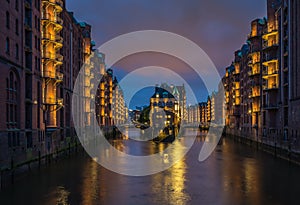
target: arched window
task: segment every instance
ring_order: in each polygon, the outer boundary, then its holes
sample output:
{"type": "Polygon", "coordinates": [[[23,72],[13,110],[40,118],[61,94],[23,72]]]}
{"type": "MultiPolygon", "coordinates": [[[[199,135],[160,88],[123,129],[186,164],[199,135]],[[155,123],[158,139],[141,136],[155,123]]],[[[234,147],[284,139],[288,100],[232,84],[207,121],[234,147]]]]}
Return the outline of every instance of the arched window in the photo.
{"type": "Polygon", "coordinates": [[[19,83],[17,79],[18,79],[15,72],[13,71],[12,70],[9,74],[9,78],[8,76],[6,83],[7,89],[7,100],[6,111],[7,123],[7,127],[10,129],[14,129],[18,128],[19,124],[18,122],[19,120],[18,114],[19,116],[18,110],[19,106],[18,99],[18,95],[19,89],[18,87],[19,83]]]}

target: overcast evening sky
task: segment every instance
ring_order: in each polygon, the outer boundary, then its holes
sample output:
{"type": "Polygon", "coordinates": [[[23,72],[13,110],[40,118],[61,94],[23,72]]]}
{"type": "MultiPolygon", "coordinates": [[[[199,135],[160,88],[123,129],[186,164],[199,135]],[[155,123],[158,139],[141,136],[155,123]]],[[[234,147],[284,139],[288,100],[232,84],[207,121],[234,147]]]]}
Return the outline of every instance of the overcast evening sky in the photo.
{"type": "MultiPolygon", "coordinates": [[[[266,16],[266,0],[178,0],[68,0],[67,5],[68,11],[73,11],[77,20],[86,22],[92,26],[92,37],[98,47],[105,42],[122,34],[142,30],[163,30],[179,34],[193,41],[201,47],[209,56],[222,76],[224,73],[224,68],[232,63],[234,51],[240,49],[250,31],[250,22],[257,18],[262,18],[266,16]]],[[[187,81],[193,89],[199,101],[204,101],[207,97],[207,93],[200,79],[194,76],[192,69],[187,65],[181,61],[170,56],[154,53],[142,53],[136,55],[130,56],[118,62],[114,67],[115,72],[119,80],[127,73],[140,67],[153,65],[153,61],[157,65],[171,67],[187,81]]],[[[137,99],[135,103],[141,105],[146,102],[137,99]]]]}

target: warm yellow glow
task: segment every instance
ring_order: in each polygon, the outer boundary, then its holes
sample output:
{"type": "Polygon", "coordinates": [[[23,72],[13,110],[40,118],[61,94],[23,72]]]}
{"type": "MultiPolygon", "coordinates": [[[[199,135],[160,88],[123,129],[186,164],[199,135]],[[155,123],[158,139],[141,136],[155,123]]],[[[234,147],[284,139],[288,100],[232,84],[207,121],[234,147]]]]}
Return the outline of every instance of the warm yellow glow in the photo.
{"type": "Polygon", "coordinates": [[[238,74],[240,73],[240,64],[239,63],[235,63],[235,73],[238,74]]]}
{"type": "Polygon", "coordinates": [[[261,58],[260,52],[256,52],[251,54],[252,56],[252,60],[253,64],[259,63],[260,62],[260,58],[261,58]]]}

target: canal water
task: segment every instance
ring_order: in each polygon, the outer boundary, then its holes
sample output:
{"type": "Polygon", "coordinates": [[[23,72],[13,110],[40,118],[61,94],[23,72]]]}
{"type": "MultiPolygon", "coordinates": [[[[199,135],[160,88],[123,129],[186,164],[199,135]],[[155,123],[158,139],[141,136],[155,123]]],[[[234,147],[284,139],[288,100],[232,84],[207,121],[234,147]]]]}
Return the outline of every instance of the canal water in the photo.
{"type": "MultiPolygon", "coordinates": [[[[250,147],[238,143],[228,138],[224,138],[210,157],[205,161],[200,163],[198,159],[199,153],[205,137],[197,137],[193,146],[184,159],[165,171],[157,174],[143,177],[132,177],[120,175],[103,168],[95,162],[84,152],[78,153],[70,158],[61,160],[40,170],[33,170],[23,177],[17,180],[14,185],[0,192],[0,205],[19,204],[41,204],[45,205],[62,204],[126,204],[131,205],[154,204],[202,204],[207,205],[212,204],[245,205],[249,204],[253,205],[266,204],[278,205],[283,204],[300,204],[300,167],[279,159],[250,147]]],[[[120,150],[137,154],[149,154],[149,150],[163,150],[167,145],[148,142],[141,143],[131,140],[116,140],[111,142],[120,150]]],[[[187,140],[187,137],[180,140],[187,140]]]]}

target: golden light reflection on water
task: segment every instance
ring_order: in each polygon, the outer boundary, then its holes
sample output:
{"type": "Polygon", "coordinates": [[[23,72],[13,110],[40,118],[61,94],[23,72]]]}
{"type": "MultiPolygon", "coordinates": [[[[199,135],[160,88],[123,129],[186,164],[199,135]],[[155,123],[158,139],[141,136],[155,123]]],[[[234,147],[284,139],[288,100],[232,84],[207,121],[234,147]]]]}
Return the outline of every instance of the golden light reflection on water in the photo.
{"type": "MultiPolygon", "coordinates": [[[[190,199],[188,194],[185,192],[186,188],[186,172],[187,166],[184,158],[173,165],[171,169],[169,169],[164,172],[156,174],[152,176],[152,192],[156,194],[158,197],[154,199],[154,204],[159,204],[160,201],[168,201],[169,204],[187,204],[187,201],[190,199]]],[[[173,151],[173,154],[179,154],[184,150],[175,148],[171,150],[173,151]]],[[[164,156],[165,159],[168,156],[164,156]]],[[[162,147],[164,146],[160,146],[158,147],[162,147]]]]}
{"type": "MultiPolygon", "coordinates": [[[[83,170],[83,174],[84,178],[83,177],[82,194],[82,200],[83,204],[88,205],[93,204],[96,198],[97,199],[98,198],[99,184],[99,168],[97,163],[93,161],[91,161],[87,163],[83,170]]],[[[105,191],[102,191],[102,193],[105,193],[105,191]]],[[[104,189],[106,188],[104,187],[103,187],[104,189]]]]}
{"type": "Polygon", "coordinates": [[[66,187],[60,186],[58,187],[57,188],[56,193],[57,197],[56,201],[56,205],[69,205],[68,198],[70,194],[71,193],[64,188],[66,187]]]}

